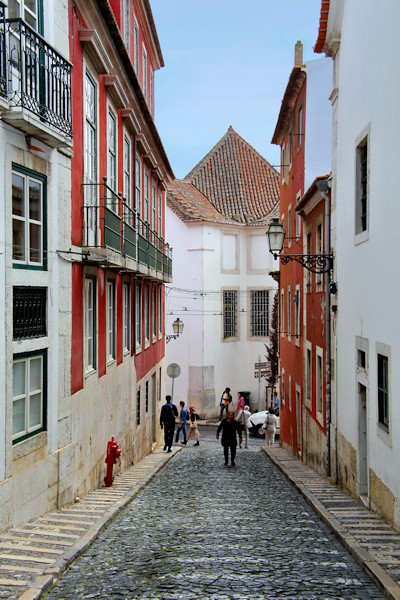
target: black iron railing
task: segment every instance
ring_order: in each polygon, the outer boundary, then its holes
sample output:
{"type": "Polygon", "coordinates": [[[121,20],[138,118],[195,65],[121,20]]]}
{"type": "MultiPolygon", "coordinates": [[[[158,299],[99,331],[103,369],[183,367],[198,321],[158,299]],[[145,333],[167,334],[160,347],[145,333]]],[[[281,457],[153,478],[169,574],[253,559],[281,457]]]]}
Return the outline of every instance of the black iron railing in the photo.
{"type": "Polygon", "coordinates": [[[119,253],[123,256],[134,260],[167,276],[172,276],[172,249],[150,226],[138,216],[137,212],[129,207],[122,195],[114,192],[108,185],[106,176],[101,183],[83,183],[85,203],[83,210],[83,234],[82,245],[86,247],[109,248],[119,253]]]}
{"type": "Polygon", "coordinates": [[[31,28],[21,19],[5,19],[0,27],[0,38],[2,45],[0,64],[5,63],[2,67],[6,80],[6,94],[11,106],[17,106],[28,110],[36,115],[44,122],[59,130],[68,137],[72,137],[71,88],[71,77],[72,65],[47,43],[44,38],[31,28]]]}
{"type": "Polygon", "coordinates": [[[13,292],[13,339],[16,340],[46,336],[47,332],[46,314],[47,312],[46,306],[47,302],[47,288],[19,287],[14,287],[13,292]]]}
{"type": "Polygon", "coordinates": [[[0,0],[0,96],[7,97],[6,60],[5,32],[5,8],[4,4],[0,0]]]}

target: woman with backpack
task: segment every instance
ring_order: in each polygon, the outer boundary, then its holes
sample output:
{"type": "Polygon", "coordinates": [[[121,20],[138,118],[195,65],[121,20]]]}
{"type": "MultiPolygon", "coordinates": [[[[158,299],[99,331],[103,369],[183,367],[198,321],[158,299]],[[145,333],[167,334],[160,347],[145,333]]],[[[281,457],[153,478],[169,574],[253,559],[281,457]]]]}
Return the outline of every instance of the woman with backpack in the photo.
{"type": "Polygon", "coordinates": [[[196,442],[193,446],[199,446],[200,434],[198,430],[197,423],[198,418],[199,420],[199,415],[195,412],[195,408],[193,406],[189,408],[189,418],[190,428],[189,433],[187,437],[187,442],[189,441],[193,434],[194,438],[195,436],[196,442]]]}
{"type": "Polygon", "coordinates": [[[264,423],[262,427],[265,431],[265,435],[267,443],[267,446],[273,446],[274,444],[275,437],[277,425],[277,419],[274,408],[270,407],[268,412],[264,423]]]}

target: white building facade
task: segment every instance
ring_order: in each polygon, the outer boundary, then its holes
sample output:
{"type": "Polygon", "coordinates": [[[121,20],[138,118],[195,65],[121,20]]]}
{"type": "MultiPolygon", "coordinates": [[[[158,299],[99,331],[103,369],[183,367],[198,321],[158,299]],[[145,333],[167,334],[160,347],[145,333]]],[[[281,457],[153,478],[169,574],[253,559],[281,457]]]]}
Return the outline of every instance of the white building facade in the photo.
{"type": "Polygon", "coordinates": [[[328,17],[327,30],[321,24],[316,48],[334,59],[334,88],[331,96],[333,108],[333,194],[335,254],[335,273],[338,289],[334,330],[336,337],[335,385],[337,430],[332,432],[336,441],[337,478],[340,484],[362,499],[394,524],[400,527],[400,479],[398,465],[400,450],[400,402],[398,396],[400,385],[400,346],[399,342],[400,318],[397,304],[396,253],[387,247],[396,244],[400,220],[397,179],[395,175],[400,154],[400,130],[396,100],[400,91],[400,74],[397,66],[400,44],[397,28],[400,18],[400,3],[396,0],[387,0],[384,7],[378,9],[374,0],[330,0],[328,17]]]}
{"type": "MultiPolygon", "coordinates": [[[[173,385],[175,403],[184,400],[206,418],[219,416],[220,398],[225,387],[230,387],[235,409],[239,390],[250,392],[250,404],[253,411],[266,408],[266,378],[255,378],[255,364],[267,361],[265,344],[269,342],[272,308],[277,285],[270,273],[277,267],[269,251],[265,233],[272,213],[278,206],[278,173],[248,144],[231,127],[222,140],[177,187],[169,190],[166,223],[174,252],[174,273],[172,286],[167,286],[166,305],[166,334],[172,333],[172,322],[179,317],[184,323],[183,334],[166,346],[166,364],[175,363],[181,367],[180,376],[165,383],[170,393],[173,385]],[[234,191],[223,199],[225,189],[234,190],[233,180],[235,176],[232,159],[223,165],[213,179],[213,160],[235,151],[236,143],[246,152],[256,156],[255,168],[266,171],[267,178],[271,178],[270,190],[261,192],[255,184],[253,192],[253,216],[245,201],[241,202],[234,191]],[[262,207],[255,205],[261,196],[265,199],[262,207]],[[203,194],[200,190],[204,184],[210,190],[203,194]],[[264,211],[263,219],[257,210],[264,211]],[[240,215],[246,214],[242,221],[240,215]]],[[[241,197],[246,198],[246,190],[241,197]]]]}
{"type": "Polygon", "coordinates": [[[49,2],[45,12],[41,1],[9,1],[7,7],[0,2],[0,47],[0,190],[1,206],[0,233],[0,278],[2,291],[0,298],[0,515],[1,529],[30,519],[44,512],[56,502],[59,473],[57,463],[58,433],[58,413],[69,394],[69,369],[62,369],[64,376],[59,377],[60,365],[69,364],[71,320],[71,264],[69,260],[71,179],[70,164],[72,128],[71,99],[71,65],[69,61],[68,26],[68,9],[63,1],[49,2]]]}

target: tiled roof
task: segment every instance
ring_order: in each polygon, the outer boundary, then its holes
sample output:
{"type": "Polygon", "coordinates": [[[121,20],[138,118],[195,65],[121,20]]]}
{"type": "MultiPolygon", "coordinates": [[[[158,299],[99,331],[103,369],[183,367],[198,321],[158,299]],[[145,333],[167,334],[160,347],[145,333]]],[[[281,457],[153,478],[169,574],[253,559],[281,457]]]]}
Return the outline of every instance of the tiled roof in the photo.
{"type": "Polygon", "coordinates": [[[171,199],[175,204],[174,212],[178,213],[176,202],[187,216],[184,220],[200,220],[251,225],[259,225],[270,220],[271,216],[279,205],[279,172],[230,126],[228,131],[214,147],[190,172],[182,181],[176,180],[171,188],[171,199]]]}

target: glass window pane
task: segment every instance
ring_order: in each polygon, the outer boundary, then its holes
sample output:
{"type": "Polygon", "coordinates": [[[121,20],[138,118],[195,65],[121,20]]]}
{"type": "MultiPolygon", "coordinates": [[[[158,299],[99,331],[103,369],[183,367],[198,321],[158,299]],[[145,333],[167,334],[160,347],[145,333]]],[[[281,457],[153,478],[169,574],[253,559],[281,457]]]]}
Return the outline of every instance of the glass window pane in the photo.
{"type": "Polygon", "coordinates": [[[30,360],[30,372],[29,391],[31,392],[41,390],[42,386],[42,361],[41,357],[37,357],[39,358],[34,358],[30,360]]]}
{"type": "Polygon", "coordinates": [[[31,223],[29,228],[30,234],[30,261],[39,263],[41,259],[41,226],[31,223]]]}
{"type": "Polygon", "coordinates": [[[21,399],[13,402],[13,435],[25,431],[25,399],[21,399]]]}
{"type": "Polygon", "coordinates": [[[13,241],[12,240],[13,248],[13,260],[25,260],[25,232],[24,221],[17,220],[13,219],[12,225],[12,229],[13,241]]]}
{"type": "Polygon", "coordinates": [[[31,428],[42,424],[42,420],[41,416],[42,410],[42,393],[38,393],[30,397],[29,410],[29,428],[31,428]]]}
{"type": "Polygon", "coordinates": [[[25,215],[24,190],[24,178],[14,173],[12,175],[12,213],[17,216],[24,217],[25,215]]]}
{"type": "Polygon", "coordinates": [[[41,186],[40,182],[30,179],[29,180],[29,218],[32,220],[41,221],[41,186]]]}
{"type": "Polygon", "coordinates": [[[19,18],[20,16],[20,7],[19,2],[16,1],[18,0],[9,0],[8,5],[8,17],[11,18],[19,18]]]}
{"type": "Polygon", "coordinates": [[[13,367],[13,397],[17,397],[26,393],[25,370],[25,361],[17,361],[19,362],[14,362],[13,367]]]}

